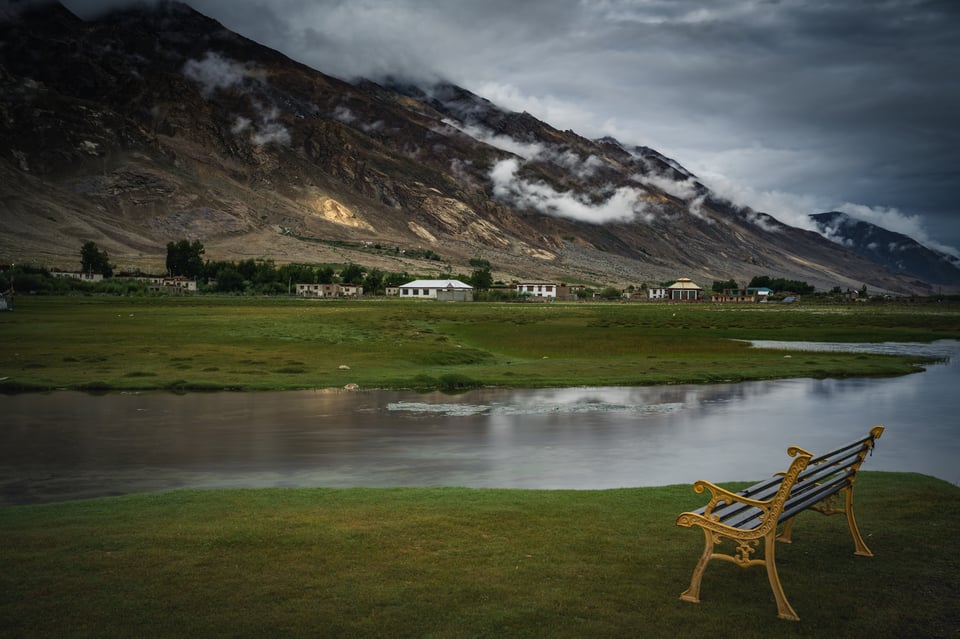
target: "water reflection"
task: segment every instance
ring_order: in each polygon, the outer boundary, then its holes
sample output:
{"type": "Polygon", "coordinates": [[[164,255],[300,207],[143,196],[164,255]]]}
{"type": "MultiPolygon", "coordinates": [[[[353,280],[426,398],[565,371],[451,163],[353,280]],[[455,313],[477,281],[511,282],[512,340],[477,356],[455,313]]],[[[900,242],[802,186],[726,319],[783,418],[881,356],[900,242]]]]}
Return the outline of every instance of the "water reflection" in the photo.
{"type": "Polygon", "coordinates": [[[956,419],[960,342],[882,347],[893,352],[917,352],[951,359],[916,375],[888,379],[786,380],[736,384],[530,390],[480,390],[460,395],[329,391],[171,395],[158,393],[94,396],[69,392],[4,397],[4,425],[0,430],[0,504],[26,503],[188,487],[460,485],[477,487],[598,488],[686,483],[703,477],[716,481],[758,479],[786,465],[785,448],[794,443],[816,451],[845,442],[879,423],[888,426],[868,469],[925,472],[959,484],[960,425],[956,419]]]}

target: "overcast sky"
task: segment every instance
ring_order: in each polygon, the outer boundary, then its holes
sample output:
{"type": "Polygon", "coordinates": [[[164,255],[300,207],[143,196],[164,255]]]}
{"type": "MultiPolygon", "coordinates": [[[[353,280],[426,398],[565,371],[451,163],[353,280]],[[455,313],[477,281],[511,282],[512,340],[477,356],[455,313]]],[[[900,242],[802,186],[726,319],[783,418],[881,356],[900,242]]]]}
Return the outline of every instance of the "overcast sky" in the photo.
{"type": "MultiPolygon", "coordinates": [[[[681,163],[722,196],[770,214],[787,223],[806,227],[805,214],[840,209],[960,256],[960,0],[192,0],[187,3],[231,29],[324,72],[344,78],[390,74],[450,80],[508,109],[527,111],[554,126],[590,137],[612,135],[625,143],[650,146],[681,163]]],[[[66,0],[64,4],[84,17],[105,4],[123,4],[123,0],[66,0]]]]}

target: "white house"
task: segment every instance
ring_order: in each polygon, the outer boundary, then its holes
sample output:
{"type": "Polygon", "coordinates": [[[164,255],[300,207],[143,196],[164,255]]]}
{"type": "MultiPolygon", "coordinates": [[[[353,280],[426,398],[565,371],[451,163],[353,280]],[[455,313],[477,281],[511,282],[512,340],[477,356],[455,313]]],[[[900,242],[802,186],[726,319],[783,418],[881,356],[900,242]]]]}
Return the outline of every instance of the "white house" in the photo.
{"type": "Polygon", "coordinates": [[[448,280],[416,280],[397,287],[400,299],[434,299],[444,301],[472,301],[474,288],[458,280],[450,279],[448,280]]]}
{"type": "Polygon", "coordinates": [[[539,297],[544,298],[557,298],[558,294],[558,287],[555,283],[535,282],[523,282],[516,285],[516,291],[518,295],[523,296],[539,297]]]}

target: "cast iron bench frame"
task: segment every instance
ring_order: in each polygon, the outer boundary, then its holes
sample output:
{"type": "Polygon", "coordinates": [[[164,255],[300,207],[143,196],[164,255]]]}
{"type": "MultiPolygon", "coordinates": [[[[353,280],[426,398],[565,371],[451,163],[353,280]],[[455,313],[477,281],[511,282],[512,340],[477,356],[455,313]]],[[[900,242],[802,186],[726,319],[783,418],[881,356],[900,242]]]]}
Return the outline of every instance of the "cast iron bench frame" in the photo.
{"type": "Polygon", "coordinates": [[[705,547],[693,573],[689,588],[679,597],[685,601],[699,603],[701,581],[707,566],[712,559],[727,561],[744,568],[764,564],[777,605],[779,618],[800,621],[798,616],[787,600],[778,576],[775,561],[775,541],[790,543],[795,517],[804,510],[813,510],[826,515],[844,514],[855,545],[855,556],[873,556],[860,534],[853,512],[853,488],[860,468],[866,456],[871,453],[885,427],[877,425],[866,436],[827,453],[816,456],[796,446],[788,447],[787,454],[794,459],[787,470],[772,478],[735,493],[703,480],[693,483],[693,490],[698,494],[706,490],[712,495],[706,506],[695,511],[681,513],[675,523],[685,527],[700,526],[705,534],[705,547]],[[715,552],[724,537],[737,544],[734,554],[715,552]],[[764,544],[763,559],[752,559],[762,538],[764,544]],[[836,501],[843,494],[843,506],[838,508],[836,501]],[[782,530],[778,536],[777,530],[782,523],[782,530]]]}

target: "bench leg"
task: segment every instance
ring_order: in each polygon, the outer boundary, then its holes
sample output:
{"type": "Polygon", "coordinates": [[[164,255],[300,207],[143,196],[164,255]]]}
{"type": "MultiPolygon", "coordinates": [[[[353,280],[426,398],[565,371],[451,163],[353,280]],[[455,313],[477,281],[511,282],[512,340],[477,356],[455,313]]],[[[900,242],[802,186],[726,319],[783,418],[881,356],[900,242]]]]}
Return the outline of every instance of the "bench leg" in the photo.
{"type": "Polygon", "coordinates": [[[855,519],[853,508],[853,487],[850,486],[845,489],[845,512],[848,525],[855,544],[855,555],[872,557],[873,554],[864,542],[855,519]]]}
{"type": "Polygon", "coordinates": [[[705,545],[704,550],[694,570],[691,580],[689,588],[682,593],[680,597],[681,600],[699,604],[699,597],[701,584],[703,575],[708,564],[712,557],[715,543],[714,534],[710,531],[706,529],[702,529],[705,535],[705,545]]]}
{"type": "Polygon", "coordinates": [[[782,531],[778,537],[777,535],[777,540],[782,543],[786,543],[788,544],[792,543],[792,530],[793,526],[796,516],[789,518],[784,525],[782,531]]]}
{"type": "Polygon", "coordinates": [[[771,530],[765,537],[764,560],[766,567],[768,578],[777,604],[778,612],[778,617],[788,620],[799,621],[799,617],[787,600],[778,576],[775,562],[776,530],[771,530]]]}

